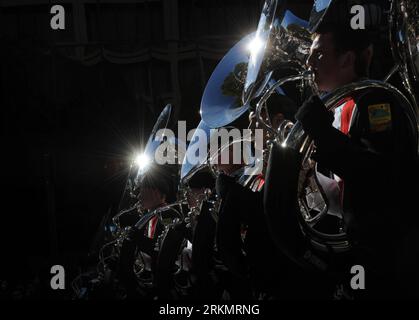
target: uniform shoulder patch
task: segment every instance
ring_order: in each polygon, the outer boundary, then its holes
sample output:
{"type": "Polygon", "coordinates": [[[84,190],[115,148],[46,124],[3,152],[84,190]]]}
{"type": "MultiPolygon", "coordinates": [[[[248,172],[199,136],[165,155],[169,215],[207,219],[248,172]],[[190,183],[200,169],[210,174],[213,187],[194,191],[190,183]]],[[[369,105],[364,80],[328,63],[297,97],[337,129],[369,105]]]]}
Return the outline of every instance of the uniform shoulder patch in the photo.
{"type": "Polygon", "coordinates": [[[388,103],[383,103],[381,104],[376,104],[368,106],[368,111],[370,127],[370,132],[380,132],[385,131],[391,129],[391,124],[392,120],[390,104],[388,103]]]}

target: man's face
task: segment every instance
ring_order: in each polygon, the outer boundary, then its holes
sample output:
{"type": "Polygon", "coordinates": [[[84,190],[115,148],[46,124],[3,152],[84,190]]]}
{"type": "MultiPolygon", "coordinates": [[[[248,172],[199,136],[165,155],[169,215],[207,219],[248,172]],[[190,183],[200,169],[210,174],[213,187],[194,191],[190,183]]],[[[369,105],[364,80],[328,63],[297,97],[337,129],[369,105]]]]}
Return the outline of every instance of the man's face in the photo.
{"type": "Polygon", "coordinates": [[[342,67],[342,57],[337,54],[333,42],[333,33],[326,33],[324,34],[320,34],[315,37],[310,50],[310,55],[307,61],[307,65],[314,71],[315,81],[320,91],[330,92],[340,85],[342,81],[341,77],[342,67]]]}
{"type": "MultiPolygon", "coordinates": [[[[263,129],[261,125],[257,122],[256,115],[255,111],[251,111],[248,118],[249,120],[249,124],[248,128],[251,129],[263,129]]],[[[284,115],[281,113],[276,113],[270,121],[273,128],[277,129],[282,121],[285,119],[284,115]]],[[[261,112],[261,117],[265,119],[265,122],[268,122],[268,118],[264,107],[261,112]]]]}
{"type": "MultiPolygon", "coordinates": [[[[256,118],[256,113],[252,110],[249,114],[249,124],[248,128],[253,130],[256,129],[261,129],[265,130],[258,122],[256,118]]],[[[284,119],[285,121],[285,117],[284,114],[280,113],[276,113],[270,121],[272,126],[275,130],[279,128],[279,126],[284,119]]],[[[261,112],[261,117],[265,119],[265,123],[266,121],[268,124],[268,119],[265,108],[264,107],[261,112]]],[[[265,137],[265,133],[263,136],[265,137]]]]}
{"type": "Polygon", "coordinates": [[[140,190],[139,198],[142,209],[147,210],[151,210],[155,209],[165,202],[165,198],[158,189],[152,188],[144,188],[140,190]]]}

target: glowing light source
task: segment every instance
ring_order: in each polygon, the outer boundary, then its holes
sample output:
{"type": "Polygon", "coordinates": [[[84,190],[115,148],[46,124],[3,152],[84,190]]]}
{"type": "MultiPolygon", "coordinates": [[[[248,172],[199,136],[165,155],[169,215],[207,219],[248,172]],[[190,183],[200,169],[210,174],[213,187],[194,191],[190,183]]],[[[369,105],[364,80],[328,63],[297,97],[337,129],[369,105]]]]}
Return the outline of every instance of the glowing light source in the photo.
{"type": "Polygon", "coordinates": [[[134,162],[139,168],[142,171],[146,169],[147,168],[151,161],[149,157],[145,154],[138,154],[135,158],[134,162]]]}
{"type": "Polygon", "coordinates": [[[255,56],[262,50],[264,43],[260,37],[256,36],[250,42],[248,46],[248,50],[250,51],[252,56],[255,56]]]}

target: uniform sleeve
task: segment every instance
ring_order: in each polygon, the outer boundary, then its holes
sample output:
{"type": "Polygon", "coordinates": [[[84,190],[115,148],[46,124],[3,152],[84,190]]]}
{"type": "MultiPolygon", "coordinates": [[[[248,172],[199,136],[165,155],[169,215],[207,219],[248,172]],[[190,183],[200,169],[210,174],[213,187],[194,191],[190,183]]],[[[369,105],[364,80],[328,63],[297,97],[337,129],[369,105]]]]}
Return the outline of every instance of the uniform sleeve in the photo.
{"type": "Polygon", "coordinates": [[[416,143],[407,114],[401,106],[385,92],[379,90],[373,94],[368,94],[357,101],[357,109],[354,114],[355,125],[350,131],[348,136],[331,126],[314,139],[317,146],[316,160],[327,167],[343,179],[348,181],[367,177],[379,180],[384,177],[390,178],[414,156],[416,143]]]}

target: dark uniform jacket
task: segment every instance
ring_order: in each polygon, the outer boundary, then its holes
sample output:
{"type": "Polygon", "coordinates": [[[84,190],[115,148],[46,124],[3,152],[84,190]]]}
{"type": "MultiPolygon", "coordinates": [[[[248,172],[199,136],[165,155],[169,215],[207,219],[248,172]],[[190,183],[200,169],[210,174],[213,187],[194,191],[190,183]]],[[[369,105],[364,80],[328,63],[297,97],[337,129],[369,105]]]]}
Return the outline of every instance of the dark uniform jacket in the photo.
{"type": "Polygon", "coordinates": [[[358,261],[368,268],[365,273],[372,273],[381,279],[386,278],[395,279],[406,272],[400,265],[416,265],[418,256],[414,256],[415,247],[418,248],[418,237],[411,237],[417,227],[419,207],[416,199],[418,195],[418,159],[417,122],[409,109],[388,92],[381,89],[373,89],[351,98],[335,110],[334,124],[320,128],[309,124],[314,122],[302,122],[304,128],[314,140],[317,147],[314,159],[323,167],[328,169],[342,179],[341,185],[343,214],[346,230],[356,253],[358,261]],[[406,240],[411,236],[409,245],[410,249],[406,249],[406,240]],[[401,258],[401,252],[407,252],[401,258]],[[412,250],[410,255],[407,250],[412,250]]]}

